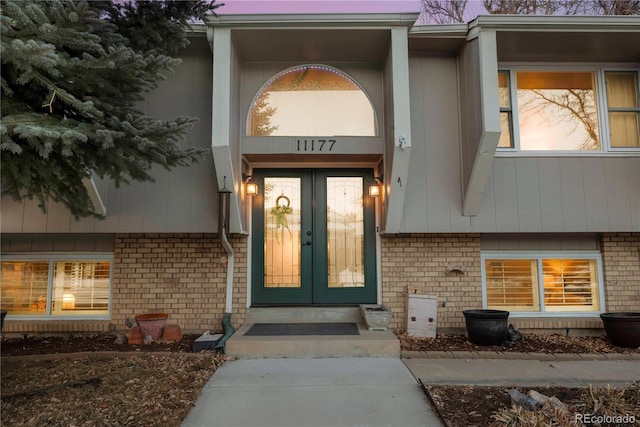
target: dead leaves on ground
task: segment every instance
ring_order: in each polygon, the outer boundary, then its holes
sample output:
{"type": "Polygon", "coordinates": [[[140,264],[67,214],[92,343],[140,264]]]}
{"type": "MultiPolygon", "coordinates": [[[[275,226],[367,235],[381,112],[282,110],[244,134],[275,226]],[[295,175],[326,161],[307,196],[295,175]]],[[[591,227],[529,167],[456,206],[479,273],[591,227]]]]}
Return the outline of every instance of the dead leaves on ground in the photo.
{"type": "Polygon", "coordinates": [[[609,342],[606,337],[596,336],[575,337],[556,334],[525,334],[523,340],[512,347],[496,346],[479,346],[472,343],[468,340],[466,335],[460,334],[438,334],[436,338],[424,338],[412,337],[403,331],[397,331],[396,335],[400,341],[402,350],[415,351],[489,351],[512,352],[545,353],[583,353],[587,354],[620,353],[640,353],[640,349],[616,347],[609,342]]]}
{"type": "Polygon", "coordinates": [[[149,353],[125,358],[91,358],[32,361],[20,361],[2,360],[2,396],[30,393],[50,387],[72,382],[81,382],[91,378],[100,378],[99,382],[89,383],[81,387],[55,387],[54,392],[2,400],[1,425],[22,426],[80,426],[111,425],[130,426],[137,425],[178,426],[188,413],[206,382],[226,358],[210,354],[196,356],[175,354],[159,356],[149,353]]]}
{"type": "MultiPolygon", "coordinates": [[[[520,427],[524,426],[541,427],[572,427],[584,425],[576,415],[617,416],[633,416],[635,420],[627,426],[640,426],[640,382],[636,382],[625,388],[593,388],[541,387],[534,389],[548,397],[555,396],[563,405],[545,403],[540,411],[530,411],[511,403],[507,387],[487,386],[428,386],[427,388],[432,399],[448,426],[453,427],[520,427]]],[[[613,424],[601,424],[606,427],[613,424]]]]}

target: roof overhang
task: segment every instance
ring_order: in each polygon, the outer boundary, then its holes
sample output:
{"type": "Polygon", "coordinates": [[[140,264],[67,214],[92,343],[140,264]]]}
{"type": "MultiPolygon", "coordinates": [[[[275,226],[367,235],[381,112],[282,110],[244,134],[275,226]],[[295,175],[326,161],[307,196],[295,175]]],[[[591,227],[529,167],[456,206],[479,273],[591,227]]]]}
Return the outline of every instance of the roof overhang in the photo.
{"type": "Polygon", "coordinates": [[[490,16],[480,16],[469,24],[469,39],[475,38],[480,31],[496,30],[498,62],[533,62],[537,61],[556,62],[629,62],[640,61],[640,19],[636,16],[529,16],[494,15],[490,16]]]}
{"type": "Polygon", "coordinates": [[[447,56],[456,55],[460,50],[466,41],[468,33],[468,24],[440,24],[438,25],[426,25],[416,26],[412,28],[409,34],[409,53],[415,55],[422,54],[442,56],[443,55],[447,56]]]}
{"type": "Polygon", "coordinates": [[[242,61],[294,61],[313,62],[321,59],[324,62],[339,62],[350,61],[380,63],[387,57],[390,44],[390,28],[411,27],[418,17],[419,13],[404,13],[378,14],[308,14],[224,15],[207,17],[206,23],[212,28],[230,28],[235,52],[242,61]]]}
{"type": "Polygon", "coordinates": [[[498,60],[504,62],[546,61],[551,62],[593,62],[595,57],[597,62],[617,62],[640,61],[640,19],[636,16],[539,16],[517,15],[481,15],[467,24],[431,24],[417,25],[412,28],[409,35],[409,49],[412,54],[447,55],[456,55],[462,48],[466,41],[475,39],[481,31],[496,31],[498,60]]]}
{"type": "Polygon", "coordinates": [[[339,27],[343,28],[350,27],[382,27],[413,26],[420,13],[351,13],[339,14],[259,14],[254,15],[238,14],[210,16],[205,19],[205,24],[217,27],[248,28],[296,28],[339,27]]]}
{"type": "Polygon", "coordinates": [[[475,29],[493,29],[499,31],[548,31],[563,32],[572,31],[589,32],[596,31],[601,32],[640,31],[640,21],[637,16],[622,16],[618,15],[606,16],[586,16],[546,15],[480,15],[469,23],[469,31],[471,32],[475,29]]]}

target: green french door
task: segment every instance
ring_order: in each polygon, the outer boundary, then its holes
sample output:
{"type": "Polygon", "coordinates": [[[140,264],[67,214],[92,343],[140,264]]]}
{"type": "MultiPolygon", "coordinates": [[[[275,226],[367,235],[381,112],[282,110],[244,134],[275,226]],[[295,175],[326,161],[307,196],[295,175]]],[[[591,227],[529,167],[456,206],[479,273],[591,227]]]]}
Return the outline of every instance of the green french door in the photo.
{"type": "Polygon", "coordinates": [[[285,170],[266,169],[254,171],[253,177],[260,187],[259,195],[253,197],[252,234],[252,304],[337,304],[376,303],[375,232],[374,200],[367,196],[366,184],[374,180],[371,170],[327,170],[323,169],[285,170]]]}

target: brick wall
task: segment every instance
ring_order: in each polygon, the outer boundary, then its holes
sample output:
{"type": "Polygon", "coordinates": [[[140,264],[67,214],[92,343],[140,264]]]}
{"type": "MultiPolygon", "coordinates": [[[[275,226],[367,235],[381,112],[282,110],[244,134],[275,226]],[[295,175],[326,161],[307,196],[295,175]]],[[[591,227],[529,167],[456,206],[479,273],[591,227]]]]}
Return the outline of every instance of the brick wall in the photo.
{"type": "Polygon", "coordinates": [[[409,234],[407,235],[382,235],[382,271],[383,303],[393,310],[394,314],[391,327],[404,329],[406,321],[406,304],[407,292],[438,296],[437,324],[438,330],[457,329],[464,329],[464,318],[461,310],[482,307],[482,293],[480,261],[480,234],[409,234]],[[462,267],[465,273],[447,272],[448,267],[462,267]]]}
{"type": "MultiPolygon", "coordinates": [[[[125,319],[142,313],[161,312],[169,314],[168,324],[179,324],[183,331],[221,330],[220,322],[225,311],[226,281],[226,268],[220,262],[225,252],[216,236],[211,234],[118,234],[116,238],[114,256],[114,269],[112,285],[112,329],[125,330],[125,319]]],[[[247,279],[246,256],[247,238],[230,238],[235,254],[232,324],[237,327],[243,323],[246,303],[246,283],[247,279]]]]}
{"type": "Polygon", "coordinates": [[[640,311],[640,233],[604,233],[601,238],[601,247],[603,262],[603,270],[605,289],[606,311],[640,311]]]}
{"type": "MultiPolygon", "coordinates": [[[[125,318],[149,312],[165,312],[169,314],[169,323],[180,325],[183,331],[221,330],[220,322],[225,310],[226,268],[219,263],[225,253],[217,237],[210,234],[118,234],[115,240],[111,322],[86,322],[69,327],[59,321],[7,321],[3,332],[50,331],[103,331],[108,329],[125,330],[125,318]]],[[[480,262],[480,234],[436,234],[382,235],[381,240],[381,258],[383,302],[394,311],[391,328],[405,329],[407,292],[438,296],[437,322],[439,332],[451,330],[464,331],[463,309],[482,307],[482,286],[480,262]],[[446,271],[450,267],[463,267],[464,273],[446,271]]],[[[606,307],[607,311],[640,311],[640,233],[604,233],[601,237],[606,307]]],[[[234,270],[232,324],[236,329],[244,323],[247,292],[247,236],[231,237],[236,256],[234,270]]],[[[596,316],[587,318],[510,318],[511,322],[522,330],[563,331],[601,329],[601,320],[596,316]]]]}
{"type": "MultiPolygon", "coordinates": [[[[438,296],[437,322],[439,331],[464,331],[463,309],[482,307],[482,286],[480,262],[480,239],[478,234],[412,234],[408,235],[382,235],[382,270],[383,302],[395,312],[391,327],[404,329],[406,320],[406,292],[438,296]],[[465,270],[464,274],[447,272],[447,266],[462,266],[465,270]]],[[[601,236],[606,311],[640,311],[640,233],[606,233],[601,236]]],[[[547,331],[575,334],[602,329],[602,323],[598,317],[533,317],[511,317],[509,321],[522,330],[542,332],[547,331]]]]}

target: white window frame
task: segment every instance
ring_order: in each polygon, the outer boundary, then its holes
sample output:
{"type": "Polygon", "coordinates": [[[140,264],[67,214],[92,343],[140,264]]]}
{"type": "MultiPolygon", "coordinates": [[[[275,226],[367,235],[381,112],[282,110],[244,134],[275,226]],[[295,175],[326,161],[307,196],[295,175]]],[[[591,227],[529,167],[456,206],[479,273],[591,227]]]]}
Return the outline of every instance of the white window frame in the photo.
{"type": "Polygon", "coordinates": [[[539,251],[532,252],[528,251],[482,251],[481,256],[482,298],[482,304],[483,308],[487,309],[487,294],[486,271],[485,263],[487,259],[496,259],[500,260],[513,259],[534,259],[538,260],[537,282],[538,295],[540,303],[540,311],[511,311],[509,317],[596,317],[605,312],[605,300],[603,275],[602,266],[602,257],[600,253],[596,251],[563,252],[539,251]],[[595,260],[598,284],[599,311],[545,311],[544,292],[544,286],[540,278],[543,278],[543,270],[542,259],[582,259],[595,260]]]}
{"type": "Polygon", "coordinates": [[[7,314],[6,320],[45,320],[49,321],[56,320],[110,320],[111,316],[113,299],[112,297],[114,262],[114,258],[112,253],[93,253],[89,254],[69,253],[63,253],[57,252],[56,253],[2,254],[2,261],[48,262],[47,304],[45,314],[41,315],[15,315],[7,314]],[[108,305],[107,314],[91,315],[92,314],[55,315],[51,314],[51,308],[53,293],[55,263],[61,261],[106,261],[110,262],[109,277],[108,305]]]}
{"type": "Polygon", "coordinates": [[[606,153],[608,155],[640,156],[640,147],[611,147],[609,135],[608,110],[605,77],[605,72],[636,72],[639,87],[640,85],[640,64],[599,64],[569,63],[565,64],[547,63],[524,64],[520,63],[500,63],[498,67],[498,72],[505,71],[509,74],[509,87],[511,111],[511,121],[510,125],[512,133],[513,148],[498,147],[496,151],[496,157],[527,156],[601,156],[606,153]],[[519,120],[519,107],[517,103],[517,80],[516,75],[518,71],[547,72],[594,72],[594,77],[598,117],[598,123],[600,150],[520,150],[519,120]]]}

